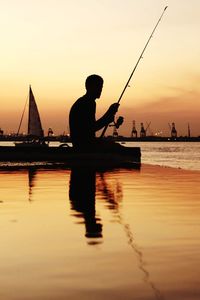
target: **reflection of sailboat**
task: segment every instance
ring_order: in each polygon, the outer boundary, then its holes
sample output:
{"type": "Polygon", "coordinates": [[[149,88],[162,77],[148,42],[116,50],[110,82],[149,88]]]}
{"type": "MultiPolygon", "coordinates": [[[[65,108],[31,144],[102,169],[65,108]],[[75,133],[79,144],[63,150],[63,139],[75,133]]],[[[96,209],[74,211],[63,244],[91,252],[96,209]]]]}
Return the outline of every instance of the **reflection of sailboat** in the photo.
{"type": "MultiPolygon", "coordinates": [[[[47,146],[48,145],[44,143],[44,133],[43,131],[39,113],[35,99],[30,85],[29,90],[29,94],[28,101],[29,99],[28,114],[28,130],[27,134],[28,138],[28,141],[21,143],[17,143],[14,145],[18,146],[25,145],[29,146],[33,146],[33,144],[39,146],[43,145],[47,146]]],[[[18,130],[17,134],[19,134],[19,133],[24,115],[25,109],[26,109],[27,101],[26,102],[25,107],[23,111],[18,130]]]]}
{"type": "Polygon", "coordinates": [[[33,193],[32,189],[34,188],[35,184],[34,180],[35,181],[36,172],[36,168],[29,168],[28,171],[28,178],[29,194],[29,201],[32,201],[32,191],[33,193]]]}

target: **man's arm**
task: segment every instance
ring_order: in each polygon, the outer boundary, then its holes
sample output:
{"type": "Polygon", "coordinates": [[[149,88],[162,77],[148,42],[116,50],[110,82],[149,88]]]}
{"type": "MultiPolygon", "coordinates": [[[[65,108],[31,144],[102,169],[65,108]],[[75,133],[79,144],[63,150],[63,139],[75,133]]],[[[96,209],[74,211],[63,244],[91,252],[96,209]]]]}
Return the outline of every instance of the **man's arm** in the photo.
{"type": "Polygon", "coordinates": [[[118,103],[113,103],[109,108],[107,111],[100,119],[96,120],[95,125],[95,131],[97,131],[101,129],[110,123],[112,123],[114,121],[114,117],[118,109],[119,105],[118,103]]]}

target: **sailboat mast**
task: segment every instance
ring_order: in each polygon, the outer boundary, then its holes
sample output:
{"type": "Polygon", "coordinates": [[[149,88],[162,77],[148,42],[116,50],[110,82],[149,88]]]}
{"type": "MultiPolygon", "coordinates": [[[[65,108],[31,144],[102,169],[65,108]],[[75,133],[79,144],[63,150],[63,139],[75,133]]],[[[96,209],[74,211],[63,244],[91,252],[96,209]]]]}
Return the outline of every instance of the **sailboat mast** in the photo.
{"type": "Polygon", "coordinates": [[[29,97],[27,97],[24,108],[22,114],[19,125],[17,132],[17,136],[18,135],[21,128],[21,126],[23,119],[27,104],[28,100],[29,97]]]}
{"type": "Polygon", "coordinates": [[[28,128],[27,132],[29,136],[31,129],[30,131],[31,117],[31,98],[33,94],[32,92],[31,85],[29,85],[29,102],[28,117],[28,128]]]}

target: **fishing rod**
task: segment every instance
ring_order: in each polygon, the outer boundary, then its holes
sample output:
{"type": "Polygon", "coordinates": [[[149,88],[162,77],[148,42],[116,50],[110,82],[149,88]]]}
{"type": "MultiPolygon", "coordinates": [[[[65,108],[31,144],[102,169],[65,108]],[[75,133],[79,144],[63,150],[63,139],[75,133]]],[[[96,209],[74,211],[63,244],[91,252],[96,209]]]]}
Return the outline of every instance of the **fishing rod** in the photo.
{"type": "MultiPolygon", "coordinates": [[[[143,49],[140,55],[132,72],[122,92],[117,102],[119,104],[123,95],[126,90],[133,75],[138,66],[140,61],[143,57],[143,55],[151,39],[152,38],[155,31],[163,16],[165,12],[168,7],[169,6],[166,6],[163,11],[154,28],[143,49]]],[[[101,135],[101,137],[103,137],[107,129],[109,124],[105,126],[101,135]]]]}

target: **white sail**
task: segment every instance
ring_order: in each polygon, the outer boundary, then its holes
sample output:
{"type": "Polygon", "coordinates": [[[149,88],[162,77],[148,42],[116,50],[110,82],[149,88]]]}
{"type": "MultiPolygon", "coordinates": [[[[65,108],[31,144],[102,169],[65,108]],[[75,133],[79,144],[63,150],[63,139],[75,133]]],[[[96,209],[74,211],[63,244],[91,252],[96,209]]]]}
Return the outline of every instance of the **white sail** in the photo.
{"type": "Polygon", "coordinates": [[[29,108],[28,125],[28,135],[31,135],[37,137],[43,137],[44,135],[41,122],[39,113],[31,87],[30,85],[29,94],[29,108]]]}

